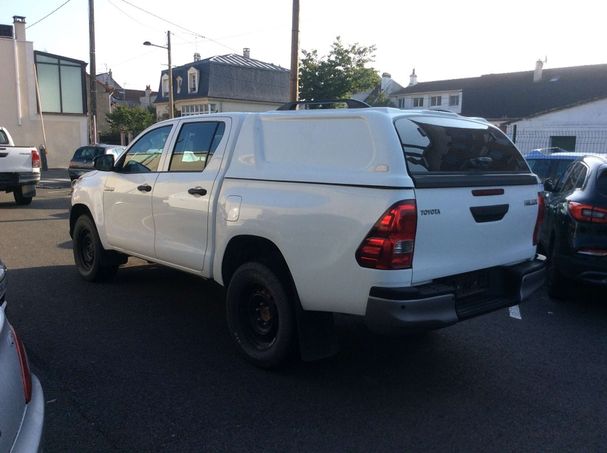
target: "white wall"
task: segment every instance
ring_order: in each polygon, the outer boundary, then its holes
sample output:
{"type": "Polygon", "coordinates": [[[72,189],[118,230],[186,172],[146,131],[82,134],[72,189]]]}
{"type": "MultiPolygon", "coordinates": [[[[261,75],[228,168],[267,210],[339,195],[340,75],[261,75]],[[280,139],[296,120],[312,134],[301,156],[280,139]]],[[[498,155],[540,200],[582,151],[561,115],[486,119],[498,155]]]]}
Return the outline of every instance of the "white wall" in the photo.
{"type": "MultiPolygon", "coordinates": [[[[43,144],[42,123],[37,107],[37,102],[34,67],[33,43],[28,41],[18,41],[8,38],[0,38],[0,124],[8,129],[17,145],[26,146],[39,146],[43,144]],[[18,64],[18,85],[17,83],[16,60],[18,64]],[[15,44],[17,49],[17,59],[15,59],[15,44]]],[[[65,115],[48,114],[43,115],[47,141],[47,158],[49,167],[66,167],[75,149],[88,142],[87,119],[85,115],[65,115]]]]}
{"type": "Polygon", "coordinates": [[[534,149],[547,147],[551,146],[550,136],[576,136],[576,147],[575,151],[607,153],[607,99],[603,99],[525,119],[509,124],[507,128],[507,135],[513,140],[516,125],[516,145],[524,154],[534,149]]]}

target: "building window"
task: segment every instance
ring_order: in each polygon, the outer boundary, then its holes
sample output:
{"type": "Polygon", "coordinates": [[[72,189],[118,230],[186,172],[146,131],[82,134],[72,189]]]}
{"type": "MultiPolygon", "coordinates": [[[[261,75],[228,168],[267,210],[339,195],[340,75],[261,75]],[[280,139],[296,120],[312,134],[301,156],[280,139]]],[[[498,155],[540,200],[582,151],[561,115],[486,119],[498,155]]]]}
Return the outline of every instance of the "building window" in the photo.
{"type": "Polygon", "coordinates": [[[42,112],[66,114],[84,114],[86,110],[86,104],[84,70],[85,63],[79,61],[41,52],[35,52],[35,61],[39,87],[40,103],[42,107],[42,112]]]}
{"type": "Polygon", "coordinates": [[[188,93],[197,93],[198,91],[198,75],[199,71],[193,67],[188,70],[188,93]]]}
{"type": "Polygon", "coordinates": [[[405,98],[399,98],[398,101],[398,106],[400,109],[404,109],[405,107],[405,98]]]}
{"type": "Polygon", "coordinates": [[[181,107],[181,116],[187,116],[201,114],[217,113],[217,107],[215,103],[211,103],[209,104],[203,104],[185,105],[181,107]]]}
{"type": "Polygon", "coordinates": [[[176,80],[177,84],[176,93],[179,94],[181,93],[182,81],[183,81],[182,77],[178,76],[176,80]]]}
{"type": "Polygon", "coordinates": [[[162,95],[163,97],[167,97],[169,92],[169,80],[168,75],[164,74],[162,77],[162,95]]]}
{"type": "Polygon", "coordinates": [[[449,98],[449,106],[458,106],[459,104],[459,95],[450,95],[449,98]]]}
{"type": "Polygon", "coordinates": [[[442,96],[432,96],[430,101],[431,101],[430,105],[433,106],[441,106],[442,104],[442,96]]]}
{"type": "Polygon", "coordinates": [[[424,105],[424,98],[422,97],[416,97],[414,98],[413,99],[413,107],[423,107],[424,105]]]}
{"type": "Polygon", "coordinates": [[[557,147],[562,149],[566,151],[574,152],[576,144],[576,136],[550,136],[550,147],[557,147]]]}

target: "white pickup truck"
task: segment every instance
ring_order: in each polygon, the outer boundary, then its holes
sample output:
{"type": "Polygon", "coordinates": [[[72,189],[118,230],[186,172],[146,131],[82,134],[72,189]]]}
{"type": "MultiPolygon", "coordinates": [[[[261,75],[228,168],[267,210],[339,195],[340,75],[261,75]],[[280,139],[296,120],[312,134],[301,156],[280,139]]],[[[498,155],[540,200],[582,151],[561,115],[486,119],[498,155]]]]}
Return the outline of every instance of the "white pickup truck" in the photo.
{"type": "Polygon", "coordinates": [[[0,191],[12,192],[16,203],[19,205],[26,205],[31,203],[32,199],[36,194],[36,186],[40,180],[40,175],[41,159],[38,150],[34,147],[15,147],[12,138],[5,128],[0,127],[0,191]]]}
{"type": "Polygon", "coordinates": [[[298,348],[305,360],[334,353],[333,313],[362,316],[371,329],[393,333],[435,329],[521,302],[544,283],[544,262],[536,256],[537,237],[543,214],[543,188],[518,151],[501,131],[484,121],[436,111],[407,111],[383,108],[363,108],[255,113],[231,113],[182,117],[158,123],[139,135],[117,162],[109,155],[96,158],[95,170],[74,182],[70,223],[75,262],[82,278],[98,281],[113,276],[129,254],[214,280],[227,288],[227,321],[232,335],[244,356],[260,367],[278,366],[298,348]]]}

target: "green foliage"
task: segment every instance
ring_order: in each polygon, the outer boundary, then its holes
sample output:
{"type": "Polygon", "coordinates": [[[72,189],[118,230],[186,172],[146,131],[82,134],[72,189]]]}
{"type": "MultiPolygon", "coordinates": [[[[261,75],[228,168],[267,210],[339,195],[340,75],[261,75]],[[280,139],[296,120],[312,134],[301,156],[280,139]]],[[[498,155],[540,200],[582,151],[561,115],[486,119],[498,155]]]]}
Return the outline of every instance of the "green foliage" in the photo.
{"type": "Polygon", "coordinates": [[[364,47],[357,43],[350,45],[343,44],[339,35],[334,42],[328,55],[324,57],[319,57],[317,50],[302,51],[303,57],[300,62],[300,82],[299,91],[301,100],[313,100],[339,98],[349,98],[355,93],[368,90],[378,85],[381,79],[378,73],[375,69],[365,66],[374,61],[376,46],[364,47]]]}
{"type": "Polygon", "coordinates": [[[132,107],[124,105],[120,105],[115,107],[112,112],[107,114],[106,117],[112,132],[131,132],[134,136],[155,122],[155,116],[150,109],[146,109],[139,107],[132,107]]]}
{"type": "Polygon", "coordinates": [[[379,86],[370,94],[366,101],[370,105],[374,107],[395,107],[395,105],[383,91],[379,90],[379,86]]]}

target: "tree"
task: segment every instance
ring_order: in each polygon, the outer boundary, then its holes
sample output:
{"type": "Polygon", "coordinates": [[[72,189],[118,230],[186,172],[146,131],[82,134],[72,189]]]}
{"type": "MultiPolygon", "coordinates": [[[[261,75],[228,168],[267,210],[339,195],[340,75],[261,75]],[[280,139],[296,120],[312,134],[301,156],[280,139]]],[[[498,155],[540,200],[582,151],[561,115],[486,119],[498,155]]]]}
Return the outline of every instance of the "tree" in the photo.
{"type": "Polygon", "coordinates": [[[319,58],[317,50],[306,51],[302,50],[303,57],[300,62],[300,99],[305,100],[313,100],[350,97],[355,93],[372,89],[380,83],[381,78],[376,70],[365,65],[374,61],[376,48],[374,45],[367,47],[361,46],[357,43],[350,45],[344,45],[339,35],[335,40],[328,55],[319,58]]]}
{"type": "Polygon", "coordinates": [[[139,107],[132,107],[124,105],[120,105],[115,107],[111,113],[106,114],[106,117],[112,132],[116,133],[119,132],[131,133],[133,135],[137,135],[137,134],[151,125],[155,122],[155,116],[150,110],[139,107]]]}

